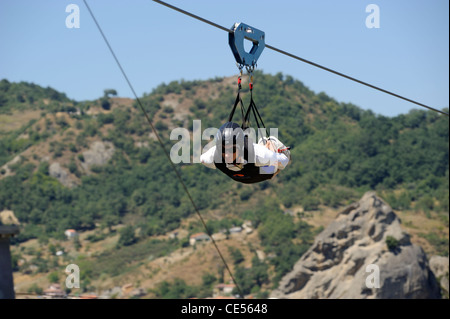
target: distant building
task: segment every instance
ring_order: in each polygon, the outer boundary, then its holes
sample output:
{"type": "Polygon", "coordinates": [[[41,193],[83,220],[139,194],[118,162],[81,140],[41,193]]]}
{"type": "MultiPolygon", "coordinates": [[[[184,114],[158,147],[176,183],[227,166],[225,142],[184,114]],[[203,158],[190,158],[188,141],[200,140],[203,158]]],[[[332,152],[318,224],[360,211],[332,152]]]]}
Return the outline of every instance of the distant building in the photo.
{"type": "Polygon", "coordinates": [[[197,233],[190,236],[190,240],[189,241],[191,246],[193,246],[198,242],[202,242],[211,240],[210,239],[210,238],[207,234],[202,232],[203,233],[197,233]]]}
{"type": "Polygon", "coordinates": [[[225,230],[224,232],[220,232],[218,233],[212,234],[212,238],[216,241],[224,240],[227,239],[227,235],[225,234],[225,230]]]}
{"type": "Polygon", "coordinates": [[[233,290],[236,286],[233,284],[228,284],[223,283],[216,285],[213,289],[213,296],[215,297],[222,296],[229,296],[231,295],[233,290]]]}
{"type": "Polygon", "coordinates": [[[212,298],[206,298],[209,299],[238,299],[234,296],[216,296],[212,298]]]}
{"type": "Polygon", "coordinates": [[[66,235],[67,239],[72,239],[78,236],[78,233],[73,229],[67,229],[64,234],[66,235]]]}
{"type": "Polygon", "coordinates": [[[169,239],[176,239],[178,236],[178,232],[176,231],[169,234],[169,239]]]}
{"type": "Polygon", "coordinates": [[[129,284],[125,284],[121,289],[122,291],[122,295],[128,297],[141,297],[145,295],[146,294],[143,288],[134,288],[132,284],[130,282],[129,284]]]}
{"type": "Polygon", "coordinates": [[[251,234],[253,232],[252,223],[251,221],[245,221],[242,225],[243,229],[245,230],[246,234],[251,234]]]}
{"type": "Polygon", "coordinates": [[[126,285],[122,286],[122,294],[125,295],[129,294],[133,288],[133,285],[131,283],[127,283],[129,284],[124,284],[126,285]]]}
{"type": "Polygon", "coordinates": [[[233,227],[229,229],[230,234],[236,233],[240,233],[242,231],[242,227],[238,226],[234,227],[233,227]]]}
{"type": "Polygon", "coordinates": [[[242,225],[243,228],[251,228],[252,226],[252,221],[244,221],[244,223],[242,225]]]}
{"type": "Polygon", "coordinates": [[[54,299],[58,299],[65,298],[67,297],[66,293],[62,290],[60,285],[55,283],[49,286],[49,288],[43,291],[44,297],[54,299]]]}
{"type": "Polygon", "coordinates": [[[96,294],[90,293],[85,293],[87,294],[83,294],[79,296],[79,299],[98,299],[98,296],[96,294]]]}

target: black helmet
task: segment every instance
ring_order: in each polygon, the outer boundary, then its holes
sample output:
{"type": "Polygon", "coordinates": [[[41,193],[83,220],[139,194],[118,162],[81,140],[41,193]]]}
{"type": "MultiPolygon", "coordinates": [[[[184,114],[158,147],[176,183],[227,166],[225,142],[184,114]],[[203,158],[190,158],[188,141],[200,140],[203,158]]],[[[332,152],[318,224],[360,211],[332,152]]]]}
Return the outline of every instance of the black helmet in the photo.
{"type": "Polygon", "coordinates": [[[233,122],[227,122],[220,127],[216,135],[216,146],[218,149],[222,149],[222,153],[224,148],[227,146],[235,146],[237,149],[242,150],[244,146],[244,133],[240,125],[233,122]]]}

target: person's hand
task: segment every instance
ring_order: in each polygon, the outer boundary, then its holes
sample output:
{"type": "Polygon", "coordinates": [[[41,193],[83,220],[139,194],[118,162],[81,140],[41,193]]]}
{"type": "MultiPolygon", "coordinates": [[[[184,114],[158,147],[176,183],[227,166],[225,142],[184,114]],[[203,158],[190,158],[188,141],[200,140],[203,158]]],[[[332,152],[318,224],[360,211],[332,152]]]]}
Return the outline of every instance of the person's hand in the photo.
{"type": "Polygon", "coordinates": [[[272,142],[268,139],[265,145],[265,147],[274,152],[276,152],[276,150],[275,150],[272,142]]]}

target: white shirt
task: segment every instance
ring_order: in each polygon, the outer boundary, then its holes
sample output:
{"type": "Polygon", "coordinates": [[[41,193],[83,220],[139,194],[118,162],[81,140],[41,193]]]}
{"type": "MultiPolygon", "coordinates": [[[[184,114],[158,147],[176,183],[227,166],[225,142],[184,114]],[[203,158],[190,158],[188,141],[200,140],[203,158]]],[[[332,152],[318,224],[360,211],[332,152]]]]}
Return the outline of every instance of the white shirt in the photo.
{"type": "MultiPolygon", "coordinates": [[[[257,144],[253,143],[254,150],[255,154],[255,166],[261,167],[264,173],[269,174],[273,174],[279,169],[284,169],[289,161],[288,157],[282,153],[277,153],[270,150],[264,146],[257,144]]],[[[208,151],[204,153],[200,156],[200,160],[202,164],[209,168],[215,169],[214,158],[214,154],[217,146],[212,146],[208,151]]],[[[246,160],[244,164],[246,164],[246,160]]]]}

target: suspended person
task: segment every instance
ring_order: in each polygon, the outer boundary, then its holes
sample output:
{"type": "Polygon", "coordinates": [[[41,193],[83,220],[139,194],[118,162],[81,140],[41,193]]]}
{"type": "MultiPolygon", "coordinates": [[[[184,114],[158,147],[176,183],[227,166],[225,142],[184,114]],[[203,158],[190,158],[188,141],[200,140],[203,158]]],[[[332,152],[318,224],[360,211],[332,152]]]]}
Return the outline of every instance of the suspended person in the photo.
{"type": "Polygon", "coordinates": [[[215,146],[211,147],[208,151],[202,154],[200,158],[202,164],[213,169],[218,169],[231,178],[236,181],[247,184],[261,182],[272,178],[288,165],[290,161],[290,151],[275,137],[261,138],[258,144],[254,143],[250,136],[244,132],[240,126],[233,122],[228,122],[221,126],[215,137],[215,146]]]}

